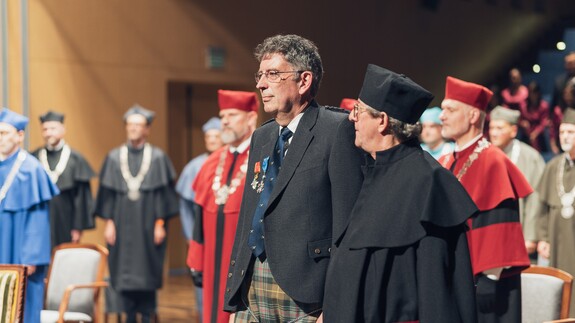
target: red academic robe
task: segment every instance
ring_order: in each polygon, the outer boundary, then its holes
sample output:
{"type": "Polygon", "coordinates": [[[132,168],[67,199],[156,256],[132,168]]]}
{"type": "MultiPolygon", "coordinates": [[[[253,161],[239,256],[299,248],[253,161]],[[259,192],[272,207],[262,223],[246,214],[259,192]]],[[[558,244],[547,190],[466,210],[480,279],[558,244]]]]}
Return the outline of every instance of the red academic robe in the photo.
{"type": "Polygon", "coordinates": [[[220,206],[215,203],[215,196],[212,187],[218,163],[222,154],[226,154],[222,175],[221,185],[225,185],[233,160],[233,155],[229,150],[229,146],[225,146],[210,155],[199,172],[192,186],[196,193],[195,201],[202,209],[200,221],[195,225],[201,225],[203,236],[203,241],[191,240],[188,252],[187,263],[190,268],[203,272],[203,322],[210,322],[227,323],[229,319],[229,313],[223,311],[223,303],[230,259],[235,236],[242,196],[245,183],[245,161],[247,161],[249,149],[238,155],[231,178],[235,179],[243,166],[243,176],[234,193],[230,194],[227,201],[223,207],[223,213],[219,211],[220,206]]]}
{"type": "MultiPolygon", "coordinates": [[[[494,209],[506,200],[516,200],[530,194],[533,190],[520,171],[499,148],[492,145],[482,151],[460,179],[461,183],[465,188],[481,212],[488,211],[494,209]]],[[[530,265],[526,250],[520,222],[518,216],[516,221],[508,218],[504,221],[484,219],[484,225],[474,229],[471,218],[469,224],[468,239],[474,275],[477,275],[488,269],[500,267],[512,267],[503,271],[502,277],[518,274],[522,270],[530,265]]],[[[442,165],[453,172],[457,176],[477,146],[480,139],[463,151],[442,156],[439,161],[442,165]],[[455,158],[457,158],[456,165],[452,168],[455,158]]],[[[477,216],[489,216],[488,212],[477,216]]]]}

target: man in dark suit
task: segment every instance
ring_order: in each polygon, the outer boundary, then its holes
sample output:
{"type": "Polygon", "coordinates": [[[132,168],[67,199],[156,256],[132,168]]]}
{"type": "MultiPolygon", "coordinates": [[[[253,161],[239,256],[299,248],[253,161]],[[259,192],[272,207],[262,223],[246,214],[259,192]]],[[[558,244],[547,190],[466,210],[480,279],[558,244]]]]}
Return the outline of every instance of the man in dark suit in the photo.
{"type": "Polygon", "coordinates": [[[284,322],[289,321],[314,322],[321,316],[325,276],[334,237],[344,228],[362,182],[361,168],[362,155],[354,145],[354,129],[343,110],[321,107],[314,99],[318,91],[323,72],[321,60],[316,46],[310,41],[297,35],[279,35],[268,38],[256,47],[255,54],[260,64],[256,77],[257,87],[261,93],[265,111],[274,115],[274,119],[267,122],[253,133],[246,182],[237,231],[229,269],[224,309],[236,313],[235,322],[284,322]]]}

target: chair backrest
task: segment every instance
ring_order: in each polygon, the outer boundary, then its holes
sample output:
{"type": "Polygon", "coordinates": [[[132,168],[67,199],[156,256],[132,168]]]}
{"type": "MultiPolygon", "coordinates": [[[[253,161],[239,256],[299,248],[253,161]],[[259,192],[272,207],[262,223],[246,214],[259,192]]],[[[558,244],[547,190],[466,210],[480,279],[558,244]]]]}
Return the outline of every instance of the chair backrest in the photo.
{"type": "Polygon", "coordinates": [[[566,272],[557,268],[549,267],[532,266],[521,273],[522,292],[522,323],[537,322],[537,323],[545,321],[568,318],[571,295],[571,289],[573,280],[573,276],[566,272]]]}
{"type": "Polygon", "coordinates": [[[0,264],[0,322],[21,322],[23,319],[23,312],[27,277],[26,268],[24,265],[14,265],[0,264]]]}
{"type": "MultiPolygon", "coordinates": [[[[107,249],[97,244],[75,243],[66,243],[58,246],[54,249],[47,279],[46,295],[45,300],[45,309],[58,311],[62,298],[67,287],[71,285],[89,284],[95,282],[103,281],[104,274],[107,264],[107,259],[108,253],[107,249]]],[[[100,289],[79,289],[74,291],[68,305],[68,311],[85,313],[91,316],[93,315],[94,307],[99,295],[100,289]]]]}

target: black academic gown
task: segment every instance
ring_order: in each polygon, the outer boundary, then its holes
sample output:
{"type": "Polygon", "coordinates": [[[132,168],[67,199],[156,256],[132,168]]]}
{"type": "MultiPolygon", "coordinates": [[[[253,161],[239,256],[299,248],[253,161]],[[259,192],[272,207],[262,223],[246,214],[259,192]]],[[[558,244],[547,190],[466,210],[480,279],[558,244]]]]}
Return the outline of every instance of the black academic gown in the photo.
{"type": "MultiPolygon", "coordinates": [[[[152,147],[152,159],[150,168],[144,179],[140,189],[140,198],[136,201],[131,201],[127,196],[128,189],[120,169],[119,148],[112,150],[106,158],[100,173],[100,184],[95,207],[95,214],[105,219],[113,219],[116,229],[116,241],[114,246],[108,245],[109,251],[109,266],[111,283],[116,291],[150,291],[158,289],[162,286],[162,272],[167,238],[161,245],[154,245],[154,227],[156,219],[167,219],[177,214],[178,210],[177,196],[174,187],[175,172],[172,164],[168,157],[158,147],[152,147]]],[[[143,156],[143,149],[129,148],[128,160],[131,173],[135,176],[140,168],[143,156]]]]}
{"type": "Polygon", "coordinates": [[[375,161],[370,157],[364,169],[365,179],[346,230],[336,241],[328,271],[324,301],[324,322],[476,322],[474,282],[467,243],[465,221],[477,211],[473,202],[455,177],[413,141],[378,153],[375,161]]]}
{"type": "MultiPolygon", "coordinates": [[[[95,224],[94,217],[92,213],[93,207],[93,199],[90,186],[90,179],[96,175],[84,157],[74,150],[71,150],[71,154],[66,167],[63,173],[59,177],[56,184],[60,190],[60,195],[55,196],[49,203],[51,238],[52,247],[71,241],[71,230],[76,229],[81,231],[94,228],[95,224]]],[[[63,149],[53,151],[47,150],[47,158],[50,169],[54,169],[59,161],[63,149]]],[[[38,158],[41,147],[31,154],[38,158]]]]}

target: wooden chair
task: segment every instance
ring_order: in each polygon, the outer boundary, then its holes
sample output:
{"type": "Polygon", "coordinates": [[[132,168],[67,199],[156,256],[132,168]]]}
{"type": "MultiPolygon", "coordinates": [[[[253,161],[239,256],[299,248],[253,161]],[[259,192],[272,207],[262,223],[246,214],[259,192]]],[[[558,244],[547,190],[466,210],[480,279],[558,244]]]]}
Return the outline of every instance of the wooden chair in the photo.
{"type": "Polygon", "coordinates": [[[17,323],[23,321],[24,308],[27,277],[27,270],[25,265],[0,264],[0,295],[2,295],[0,303],[0,322],[12,322],[17,323]]]}
{"type": "MultiPolygon", "coordinates": [[[[569,309],[570,305],[573,276],[566,272],[557,268],[549,267],[532,266],[522,272],[521,276],[522,288],[522,323],[557,322],[553,320],[566,319],[569,317],[569,309]]],[[[561,322],[571,322],[569,321],[558,321],[561,322]]]]}
{"type": "Polygon", "coordinates": [[[70,321],[79,322],[97,322],[100,314],[99,301],[100,289],[109,285],[103,280],[107,265],[108,249],[96,244],[76,243],[66,243],[58,246],[54,249],[50,266],[48,273],[45,300],[45,309],[41,313],[41,323],[61,323],[70,321]]]}

